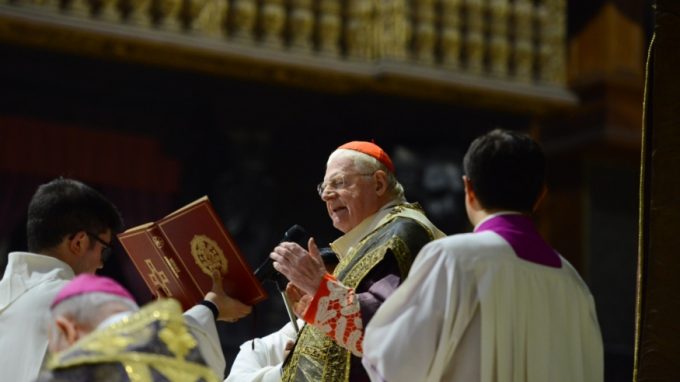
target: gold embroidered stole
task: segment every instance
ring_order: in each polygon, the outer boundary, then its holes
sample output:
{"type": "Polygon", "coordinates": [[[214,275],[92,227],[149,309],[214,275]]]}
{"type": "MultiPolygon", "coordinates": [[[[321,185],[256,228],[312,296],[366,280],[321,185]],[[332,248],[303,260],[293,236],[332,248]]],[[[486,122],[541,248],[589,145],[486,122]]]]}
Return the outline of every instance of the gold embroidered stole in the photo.
{"type": "Polygon", "coordinates": [[[73,367],[94,367],[105,364],[119,364],[123,367],[119,369],[133,382],[152,382],[152,368],[170,381],[218,381],[213,371],[203,364],[196,362],[201,359],[196,339],[190,334],[185,323],[179,303],[171,299],[165,299],[148,304],[139,311],[105,328],[96,330],[84,337],[70,348],[54,355],[47,365],[49,370],[67,369],[73,367]]]}

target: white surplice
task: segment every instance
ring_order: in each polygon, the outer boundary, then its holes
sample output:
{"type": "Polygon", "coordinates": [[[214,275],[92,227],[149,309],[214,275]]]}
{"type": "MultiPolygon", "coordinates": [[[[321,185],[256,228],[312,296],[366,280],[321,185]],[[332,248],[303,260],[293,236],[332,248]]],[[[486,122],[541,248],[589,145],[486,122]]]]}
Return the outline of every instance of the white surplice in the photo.
{"type": "Polygon", "coordinates": [[[13,252],[9,254],[7,269],[0,283],[0,370],[2,370],[2,380],[21,382],[33,381],[38,375],[47,350],[47,327],[50,305],[61,287],[74,277],[74,273],[69,265],[55,258],[26,252],[13,252]]]}
{"type": "Polygon", "coordinates": [[[603,380],[603,347],[593,299],[586,285],[568,262],[560,257],[562,268],[552,268],[520,259],[505,240],[491,231],[450,236],[427,244],[417,257],[405,282],[378,310],[365,330],[363,363],[373,381],[406,382],[446,381],[457,382],[599,382],[603,380]]]}
{"type": "Polygon", "coordinates": [[[220,380],[223,378],[225,373],[226,363],[219,338],[216,325],[215,319],[211,310],[205,306],[198,304],[186,311],[183,315],[190,332],[197,340],[199,350],[207,364],[216,374],[220,380]]]}
{"type": "MultiPolygon", "coordinates": [[[[233,363],[230,373],[225,382],[277,382],[281,381],[281,370],[285,357],[285,349],[287,342],[296,340],[297,334],[291,322],[289,322],[279,330],[264,337],[247,341],[241,345],[240,350],[233,363]]],[[[297,322],[297,326],[301,328],[306,323],[298,318],[297,322]]]]}

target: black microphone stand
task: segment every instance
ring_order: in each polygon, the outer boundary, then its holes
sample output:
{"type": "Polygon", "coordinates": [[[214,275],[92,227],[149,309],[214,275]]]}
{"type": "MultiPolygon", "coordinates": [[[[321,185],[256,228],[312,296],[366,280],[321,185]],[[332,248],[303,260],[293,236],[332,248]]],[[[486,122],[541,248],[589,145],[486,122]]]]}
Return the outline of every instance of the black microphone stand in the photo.
{"type": "Polygon", "coordinates": [[[299,327],[297,323],[297,318],[294,313],[289,299],[287,295],[285,290],[285,286],[281,286],[280,282],[281,278],[287,286],[287,281],[285,277],[279,273],[277,279],[275,282],[280,293],[282,299],[284,303],[285,308],[291,322],[296,333],[299,333],[299,327]]]}
{"type": "MultiPolygon", "coordinates": [[[[297,334],[299,331],[299,327],[297,323],[297,319],[294,313],[289,299],[285,291],[288,281],[284,275],[274,269],[272,260],[268,257],[263,264],[255,270],[254,274],[261,282],[272,281],[276,286],[283,300],[285,308],[293,327],[297,334]]],[[[296,224],[286,231],[281,242],[294,242],[304,248],[306,248],[310,236],[304,228],[296,224]]]]}

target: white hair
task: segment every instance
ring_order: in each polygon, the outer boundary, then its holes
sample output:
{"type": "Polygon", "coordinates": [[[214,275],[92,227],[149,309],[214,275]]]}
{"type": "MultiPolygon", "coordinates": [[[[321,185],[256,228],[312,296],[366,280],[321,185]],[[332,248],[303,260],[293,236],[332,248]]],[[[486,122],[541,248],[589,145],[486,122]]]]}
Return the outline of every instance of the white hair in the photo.
{"type": "Polygon", "coordinates": [[[61,302],[51,309],[53,319],[63,316],[68,317],[78,323],[95,327],[107,317],[107,313],[104,308],[112,304],[120,305],[132,312],[139,310],[139,306],[133,301],[127,298],[107,293],[97,292],[93,292],[71,297],[61,302]]]}
{"type": "Polygon", "coordinates": [[[139,310],[139,306],[133,301],[127,298],[107,293],[97,292],[93,292],[71,297],[59,303],[51,309],[47,326],[50,344],[65,344],[64,334],[57,327],[56,322],[59,317],[65,317],[83,326],[94,330],[98,325],[112,314],[108,308],[114,306],[131,312],[135,312],[139,310]]]}
{"type": "Polygon", "coordinates": [[[393,172],[392,172],[383,164],[375,158],[359,151],[347,149],[337,149],[328,157],[327,166],[333,160],[339,158],[347,158],[352,160],[356,170],[361,173],[372,173],[379,170],[384,171],[387,175],[387,190],[389,195],[391,195],[391,200],[395,200],[399,202],[406,202],[403,187],[399,182],[393,172]]]}

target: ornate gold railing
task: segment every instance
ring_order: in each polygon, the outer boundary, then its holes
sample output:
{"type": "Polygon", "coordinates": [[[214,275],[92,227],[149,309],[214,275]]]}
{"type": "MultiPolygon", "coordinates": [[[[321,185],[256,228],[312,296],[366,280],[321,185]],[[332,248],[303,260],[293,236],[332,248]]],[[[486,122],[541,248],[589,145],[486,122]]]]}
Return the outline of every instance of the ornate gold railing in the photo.
{"type": "Polygon", "coordinates": [[[288,57],[303,58],[314,66],[335,66],[335,70],[356,73],[359,62],[363,71],[374,77],[384,75],[386,68],[398,68],[398,76],[412,78],[425,75],[429,82],[457,82],[463,75],[465,87],[474,87],[474,78],[481,79],[484,86],[498,87],[511,92],[514,82],[525,95],[542,87],[535,96],[552,96],[556,102],[573,103],[575,98],[565,90],[565,0],[9,0],[0,0],[0,39],[10,28],[2,29],[3,15],[11,21],[12,12],[31,11],[34,23],[36,14],[49,14],[51,19],[80,20],[97,23],[98,27],[115,26],[118,31],[125,30],[142,40],[158,32],[167,41],[174,34],[184,44],[208,44],[212,50],[244,48],[251,53],[261,51],[274,60],[288,57]]]}

